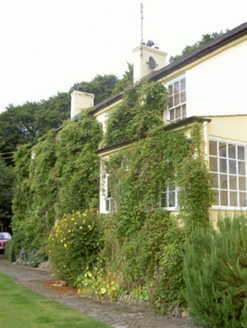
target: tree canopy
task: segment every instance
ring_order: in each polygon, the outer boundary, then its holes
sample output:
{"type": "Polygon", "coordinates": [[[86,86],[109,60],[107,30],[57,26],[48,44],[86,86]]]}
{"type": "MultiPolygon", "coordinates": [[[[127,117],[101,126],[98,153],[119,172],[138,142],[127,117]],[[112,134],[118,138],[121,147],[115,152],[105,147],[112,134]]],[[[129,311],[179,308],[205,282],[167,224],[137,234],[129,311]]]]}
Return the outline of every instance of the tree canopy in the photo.
{"type": "Polygon", "coordinates": [[[3,226],[4,230],[8,230],[10,222],[10,220],[12,216],[12,206],[11,208],[13,193],[13,188],[12,188],[14,177],[14,173],[12,168],[7,166],[6,165],[2,159],[1,157],[0,160],[0,211],[0,226],[3,226]]]}
{"type": "Polygon", "coordinates": [[[192,45],[188,45],[183,49],[181,54],[173,56],[170,57],[170,63],[171,63],[180,58],[186,55],[194,50],[207,43],[225,34],[225,32],[221,31],[219,33],[217,32],[213,32],[212,34],[208,34],[202,35],[202,36],[201,40],[192,45]]]}
{"type": "Polygon", "coordinates": [[[6,160],[8,164],[13,164],[10,157],[9,153],[15,151],[18,145],[29,143],[34,143],[51,129],[60,127],[63,123],[63,121],[69,118],[70,114],[70,94],[76,88],[79,83],[83,89],[95,95],[95,104],[111,96],[112,92],[118,81],[115,75],[106,75],[102,76],[98,75],[90,82],[84,82],[77,83],[67,92],[57,93],[57,95],[49,97],[49,99],[38,102],[27,102],[22,105],[15,106],[11,105],[8,106],[6,111],[0,114],[0,153],[3,154],[3,158],[7,158],[6,160]]]}

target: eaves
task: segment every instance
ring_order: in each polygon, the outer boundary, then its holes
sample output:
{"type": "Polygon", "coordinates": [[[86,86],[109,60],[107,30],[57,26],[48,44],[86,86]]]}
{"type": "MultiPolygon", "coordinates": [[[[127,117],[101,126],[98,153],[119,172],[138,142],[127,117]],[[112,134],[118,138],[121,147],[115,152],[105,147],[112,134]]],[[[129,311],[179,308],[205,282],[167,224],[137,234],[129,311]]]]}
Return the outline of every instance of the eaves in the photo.
{"type": "MultiPolygon", "coordinates": [[[[192,116],[179,121],[175,123],[172,123],[164,127],[164,128],[165,131],[174,130],[185,127],[189,124],[195,123],[196,122],[201,123],[206,122],[210,123],[211,121],[211,119],[207,119],[200,117],[196,116],[192,116]]],[[[147,134],[134,138],[130,140],[128,140],[100,149],[95,152],[96,154],[101,155],[105,153],[111,152],[117,149],[122,148],[134,142],[147,137],[147,134]]]]}

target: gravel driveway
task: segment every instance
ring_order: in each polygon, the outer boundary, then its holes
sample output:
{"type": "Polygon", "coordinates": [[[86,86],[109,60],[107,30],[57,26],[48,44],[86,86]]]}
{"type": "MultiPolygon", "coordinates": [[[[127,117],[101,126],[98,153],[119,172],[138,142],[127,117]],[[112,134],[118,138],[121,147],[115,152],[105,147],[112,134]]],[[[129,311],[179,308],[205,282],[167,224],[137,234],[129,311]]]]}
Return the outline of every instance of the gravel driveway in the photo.
{"type": "Polygon", "coordinates": [[[92,299],[80,296],[68,291],[67,293],[61,294],[50,287],[45,285],[43,281],[48,281],[53,279],[50,272],[43,270],[25,267],[13,264],[4,259],[0,253],[0,272],[7,275],[12,276],[17,278],[16,283],[26,287],[33,291],[69,306],[80,312],[88,315],[108,324],[109,325],[116,328],[182,328],[197,327],[189,319],[177,318],[165,316],[155,315],[137,308],[128,306],[121,304],[92,299]]]}

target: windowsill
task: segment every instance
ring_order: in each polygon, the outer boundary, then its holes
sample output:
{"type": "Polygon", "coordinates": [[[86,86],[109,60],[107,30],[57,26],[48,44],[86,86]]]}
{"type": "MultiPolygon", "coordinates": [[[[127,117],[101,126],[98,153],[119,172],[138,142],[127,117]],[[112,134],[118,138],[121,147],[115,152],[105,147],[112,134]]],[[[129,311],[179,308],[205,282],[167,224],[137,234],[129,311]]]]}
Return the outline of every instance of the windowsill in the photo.
{"type": "Polygon", "coordinates": [[[221,210],[230,211],[247,211],[247,207],[245,206],[246,207],[241,207],[225,206],[218,206],[214,205],[209,209],[215,210],[219,210],[223,211],[221,210]]]}

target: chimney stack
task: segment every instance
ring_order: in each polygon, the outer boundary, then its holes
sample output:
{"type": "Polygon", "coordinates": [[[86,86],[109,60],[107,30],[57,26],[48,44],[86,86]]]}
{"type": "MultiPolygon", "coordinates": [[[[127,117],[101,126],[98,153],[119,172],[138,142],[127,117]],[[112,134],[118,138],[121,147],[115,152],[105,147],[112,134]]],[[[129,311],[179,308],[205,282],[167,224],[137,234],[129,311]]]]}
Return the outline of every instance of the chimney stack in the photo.
{"type": "Polygon", "coordinates": [[[93,107],[94,105],[94,94],[83,92],[81,86],[79,86],[78,85],[77,90],[73,91],[71,95],[71,105],[70,116],[71,120],[78,114],[87,108],[93,107]]]}
{"type": "Polygon", "coordinates": [[[133,50],[134,56],[134,83],[135,83],[139,81],[145,76],[166,66],[166,59],[167,53],[164,52],[158,49],[150,39],[147,44],[148,45],[142,44],[140,45],[133,50]]]}

